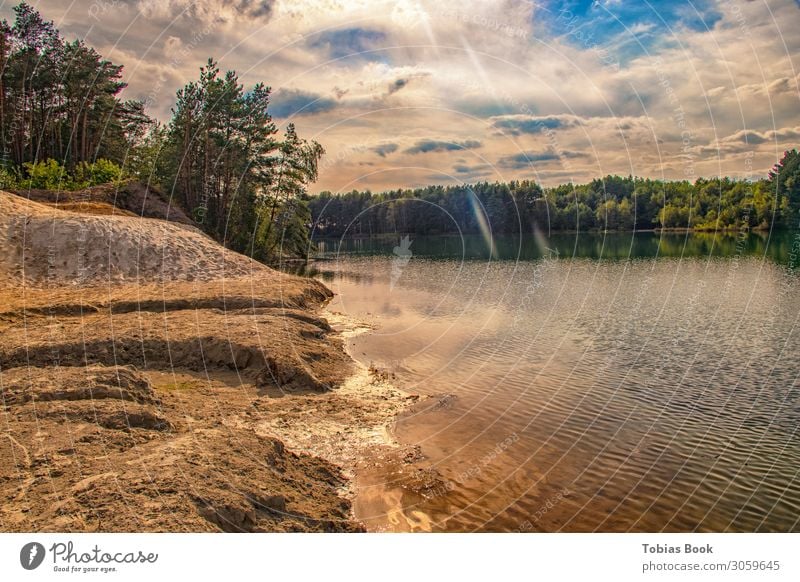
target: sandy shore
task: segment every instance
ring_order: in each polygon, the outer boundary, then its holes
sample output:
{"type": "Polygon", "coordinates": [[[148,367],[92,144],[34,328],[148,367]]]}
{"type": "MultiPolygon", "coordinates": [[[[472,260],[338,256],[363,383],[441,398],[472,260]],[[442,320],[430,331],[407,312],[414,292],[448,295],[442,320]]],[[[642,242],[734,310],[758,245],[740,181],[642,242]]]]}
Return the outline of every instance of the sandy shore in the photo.
{"type": "Polygon", "coordinates": [[[46,206],[0,192],[0,305],[0,383],[3,426],[0,435],[0,531],[363,531],[366,526],[353,515],[357,477],[364,467],[374,467],[387,459],[403,464],[413,462],[414,450],[397,445],[390,430],[395,416],[417,400],[396,387],[387,373],[358,364],[345,351],[345,339],[368,329],[340,314],[322,311],[333,294],[319,282],[283,274],[226,250],[191,228],[162,220],[104,213],[91,215],[46,206]]]}
{"type": "MultiPolygon", "coordinates": [[[[290,449],[319,457],[340,467],[347,479],[343,493],[352,500],[357,494],[356,475],[362,465],[377,457],[402,456],[408,454],[408,448],[399,444],[393,435],[393,426],[397,416],[417,401],[419,397],[400,390],[389,373],[366,366],[353,358],[354,370],[336,389],[321,395],[293,400],[278,411],[273,405],[270,418],[259,425],[259,431],[269,435],[279,435],[290,449]]],[[[339,312],[324,310],[320,313],[343,339],[370,332],[371,327],[339,312]]]]}

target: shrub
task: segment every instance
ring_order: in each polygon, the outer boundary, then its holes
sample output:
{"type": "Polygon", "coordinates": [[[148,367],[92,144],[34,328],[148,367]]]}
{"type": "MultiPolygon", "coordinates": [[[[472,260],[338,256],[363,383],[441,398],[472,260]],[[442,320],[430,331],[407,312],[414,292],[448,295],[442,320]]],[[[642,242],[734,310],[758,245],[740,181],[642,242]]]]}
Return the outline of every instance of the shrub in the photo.
{"type": "Polygon", "coordinates": [[[0,189],[6,190],[17,189],[19,181],[16,173],[4,167],[0,167],[0,189]]]}
{"type": "Polygon", "coordinates": [[[72,181],[65,168],[53,159],[47,159],[49,160],[36,162],[27,162],[23,164],[28,177],[28,179],[21,182],[22,188],[47,189],[69,189],[72,185],[72,181]]]}
{"type": "Polygon", "coordinates": [[[91,186],[120,181],[124,175],[121,168],[113,162],[105,159],[99,159],[93,163],[82,162],[77,165],[74,172],[70,172],[55,159],[47,159],[49,160],[23,164],[28,179],[19,180],[12,173],[0,168],[0,187],[7,188],[61,190],[76,190],[91,186]]]}
{"type": "Polygon", "coordinates": [[[115,163],[106,159],[98,159],[94,163],[82,162],[78,164],[75,170],[75,182],[84,185],[91,186],[119,181],[122,177],[122,169],[115,163]]]}

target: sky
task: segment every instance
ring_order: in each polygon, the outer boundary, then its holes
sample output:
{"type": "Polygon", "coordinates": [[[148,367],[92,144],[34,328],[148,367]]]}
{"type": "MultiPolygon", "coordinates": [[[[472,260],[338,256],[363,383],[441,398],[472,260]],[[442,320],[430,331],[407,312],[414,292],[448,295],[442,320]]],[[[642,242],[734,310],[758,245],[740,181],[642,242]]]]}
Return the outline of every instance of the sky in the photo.
{"type": "MultiPolygon", "coordinates": [[[[126,98],[145,98],[151,115],[167,121],[177,88],[198,77],[198,69],[212,56],[223,69],[236,69],[246,87],[262,81],[273,90],[270,111],[279,127],[294,122],[301,136],[321,143],[327,151],[314,191],[382,190],[439,184],[530,179],[548,185],[583,182],[612,173],[678,180],[725,175],[743,179],[760,179],[785,150],[800,145],[800,2],[793,0],[592,1],[542,2],[498,0],[45,0],[30,2],[68,38],[83,38],[108,59],[125,66],[126,98]]],[[[0,16],[11,19],[13,2],[2,3],[0,16]]]]}

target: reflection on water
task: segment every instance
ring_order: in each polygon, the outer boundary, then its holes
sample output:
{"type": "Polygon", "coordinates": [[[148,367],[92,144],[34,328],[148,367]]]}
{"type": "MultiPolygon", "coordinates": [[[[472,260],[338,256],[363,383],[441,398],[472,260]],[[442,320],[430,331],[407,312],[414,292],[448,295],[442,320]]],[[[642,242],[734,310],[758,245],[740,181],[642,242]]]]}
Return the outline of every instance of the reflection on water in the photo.
{"type": "MultiPolygon", "coordinates": [[[[413,240],[411,250],[416,257],[445,258],[472,260],[533,260],[556,254],[561,257],[619,260],[656,257],[667,258],[753,256],[770,258],[779,263],[785,263],[789,260],[793,239],[788,232],[759,232],[744,233],[727,232],[719,233],[679,233],[669,232],[611,233],[555,234],[547,238],[538,237],[503,237],[494,239],[494,255],[490,257],[490,252],[482,236],[477,235],[463,236],[435,236],[419,237],[413,240]]],[[[339,255],[392,255],[400,237],[383,236],[359,239],[324,239],[317,241],[320,258],[330,258],[339,255]]]]}
{"type": "Polygon", "coordinates": [[[795,270],[787,266],[789,237],[725,237],[654,234],[550,238],[545,245],[511,240],[498,241],[498,260],[480,260],[479,243],[452,238],[414,240],[399,277],[391,239],[322,245],[326,260],[316,263],[314,272],[337,293],[332,308],[376,323],[376,332],[353,339],[352,352],[361,360],[394,370],[408,391],[434,396],[398,422],[397,435],[402,442],[419,444],[428,464],[441,474],[443,486],[425,493],[405,491],[388,474],[365,483],[358,515],[376,529],[452,531],[686,531],[797,531],[800,527],[800,409],[798,319],[800,288],[795,270]]]}

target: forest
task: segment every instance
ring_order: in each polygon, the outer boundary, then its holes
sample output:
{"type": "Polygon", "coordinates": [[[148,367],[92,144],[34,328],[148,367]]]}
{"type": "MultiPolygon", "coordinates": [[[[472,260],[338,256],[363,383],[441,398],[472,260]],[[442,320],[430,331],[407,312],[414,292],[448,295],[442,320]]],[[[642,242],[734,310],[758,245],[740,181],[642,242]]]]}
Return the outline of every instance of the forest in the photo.
{"type": "Polygon", "coordinates": [[[201,69],[197,80],[189,83],[177,93],[171,119],[162,125],[147,114],[143,100],[124,100],[123,66],[111,62],[80,40],[67,41],[38,11],[25,2],[14,7],[14,22],[0,21],[0,188],[18,191],[33,188],[75,190],[102,183],[134,179],[143,181],[189,213],[206,232],[230,248],[267,262],[279,255],[304,256],[308,254],[310,214],[306,201],[308,185],[316,179],[319,160],[324,152],[319,144],[301,139],[290,123],[281,136],[269,113],[270,88],[260,83],[245,90],[235,71],[222,72],[212,59],[201,69]]]}
{"type": "Polygon", "coordinates": [[[797,228],[800,217],[800,154],[795,150],[787,151],[766,177],[757,181],[739,181],[728,178],[701,178],[694,182],[653,180],[645,178],[609,176],[580,185],[566,184],[548,189],[528,180],[499,183],[484,182],[468,185],[434,186],[418,189],[400,189],[376,194],[368,191],[354,191],[342,194],[323,192],[309,201],[314,227],[314,237],[366,236],[385,233],[432,234],[477,234],[485,227],[497,234],[527,234],[537,228],[544,231],[582,231],[599,230],[620,231],[666,229],[720,230],[765,229],[780,227],[797,228]]]}

